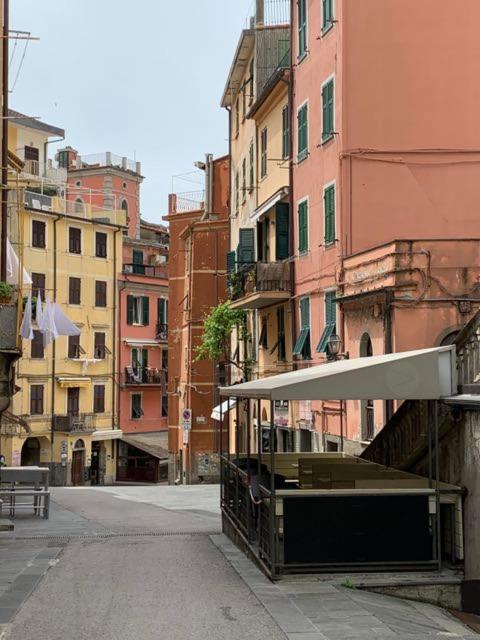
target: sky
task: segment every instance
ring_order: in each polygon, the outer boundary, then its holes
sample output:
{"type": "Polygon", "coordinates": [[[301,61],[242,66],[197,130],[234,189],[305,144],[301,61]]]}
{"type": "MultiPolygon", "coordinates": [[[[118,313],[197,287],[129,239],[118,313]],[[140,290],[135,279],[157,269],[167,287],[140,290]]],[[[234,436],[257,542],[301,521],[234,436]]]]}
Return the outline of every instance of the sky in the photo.
{"type": "MultiPolygon", "coordinates": [[[[25,41],[10,42],[11,60],[10,71],[11,107],[66,130],[66,142],[84,155],[108,151],[140,161],[145,179],[142,189],[142,218],[159,223],[167,208],[168,195],[172,190],[172,177],[192,172],[194,160],[204,160],[205,152],[220,156],[228,151],[227,113],[220,106],[220,100],[239,37],[252,8],[253,0],[187,0],[172,2],[166,0],[11,0],[11,29],[29,31],[40,41],[29,41],[23,63],[25,41]]],[[[202,174],[196,173],[173,179],[173,192],[194,191],[202,188],[202,174]]]]}

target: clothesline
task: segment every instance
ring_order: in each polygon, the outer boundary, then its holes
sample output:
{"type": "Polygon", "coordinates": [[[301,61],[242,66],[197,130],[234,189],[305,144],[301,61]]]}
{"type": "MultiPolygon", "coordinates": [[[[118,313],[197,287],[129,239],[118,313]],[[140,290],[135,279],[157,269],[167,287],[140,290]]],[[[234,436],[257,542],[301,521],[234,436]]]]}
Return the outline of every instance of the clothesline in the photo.
{"type": "MultiPolygon", "coordinates": [[[[70,321],[56,302],[52,303],[47,295],[45,305],[42,305],[41,292],[38,290],[35,319],[39,330],[43,335],[43,343],[44,348],[59,336],[77,336],[81,335],[80,329],[70,321]]],[[[27,340],[33,340],[34,336],[32,312],[32,294],[29,294],[27,300],[23,317],[20,329],[20,336],[27,340]]]]}

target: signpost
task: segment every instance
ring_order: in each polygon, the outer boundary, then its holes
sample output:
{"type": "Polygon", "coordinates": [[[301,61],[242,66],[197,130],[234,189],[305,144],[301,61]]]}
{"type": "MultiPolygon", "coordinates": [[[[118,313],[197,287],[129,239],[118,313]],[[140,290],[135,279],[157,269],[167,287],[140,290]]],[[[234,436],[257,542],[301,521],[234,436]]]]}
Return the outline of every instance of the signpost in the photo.
{"type": "Polygon", "coordinates": [[[184,408],[182,412],[183,439],[183,444],[188,446],[189,440],[189,433],[192,427],[192,410],[188,408],[184,408]]]}

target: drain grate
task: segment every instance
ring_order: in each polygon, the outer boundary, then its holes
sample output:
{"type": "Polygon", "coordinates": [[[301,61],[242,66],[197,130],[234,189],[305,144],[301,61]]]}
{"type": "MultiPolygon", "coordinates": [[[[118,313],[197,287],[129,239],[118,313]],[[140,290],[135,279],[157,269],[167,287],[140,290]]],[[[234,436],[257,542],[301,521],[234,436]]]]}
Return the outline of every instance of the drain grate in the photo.
{"type": "Polygon", "coordinates": [[[175,531],[164,531],[154,530],[151,531],[114,532],[74,534],[46,534],[24,535],[13,536],[9,539],[20,540],[38,540],[61,541],[99,539],[126,538],[151,537],[180,537],[203,536],[218,535],[220,530],[205,531],[201,530],[175,531]]]}

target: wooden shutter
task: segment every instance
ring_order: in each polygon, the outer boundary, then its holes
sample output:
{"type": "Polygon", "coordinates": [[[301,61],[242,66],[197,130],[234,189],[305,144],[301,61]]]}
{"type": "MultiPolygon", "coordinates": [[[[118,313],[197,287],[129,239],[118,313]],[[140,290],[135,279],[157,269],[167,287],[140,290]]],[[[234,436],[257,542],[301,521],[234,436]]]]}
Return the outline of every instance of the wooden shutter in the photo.
{"type": "Polygon", "coordinates": [[[282,115],[282,158],[288,158],[290,154],[290,113],[289,106],[287,105],[283,108],[282,115]]]}
{"type": "Polygon", "coordinates": [[[77,305],[81,304],[81,279],[76,277],[69,277],[69,304],[73,304],[77,305]]]}
{"type": "Polygon", "coordinates": [[[143,296],[142,299],[142,323],[145,327],[149,325],[149,297],[147,296],[143,296]]]}
{"type": "Polygon", "coordinates": [[[324,140],[332,136],[334,132],[334,112],[333,114],[334,107],[334,83],[332,79],[322,88],[322,111],[323,119],[322,136],[324,140]]]}
{"type": "Polygon", "coordinates": [[[69,253],[81,254],[81,229],[72,227],[69,227],[69,253]]]}
{"type": "Polygon", "coordinates": [[[107,283],[102,281],[95,281],[95,307],[107,307],[107,283]]]}
{"type": "Polygon", "coordinates": [[[336,230],[335,227],[335,187],[332,185],[325,190],[324,195],[324,224],[325,236],[324,238],[325,244],[329,244],[335,241],[336,230]]]}
{"type": "Polygon", "coordinates": [[[32,273],[32,295],[37,296],[40,291],[43,301],[45,301],[45,294],[46,278],[45,274],[37,273],[32,273]]]}
{"type": "Polygon", "coordinates": [[[105,409],[105,385],[94,385],[94,405],[93,409],[94,413],[104,413],[105,409]]]}
{"type": "Polygon", "coordinates": [[[46,244],[46,235],[45,230],[46,226],[44,221],[32,220],[32,246],[39,248],[45,248],[46,244]]]}
{"type": "Polygon", "coordinates": [[[254,242],[255,242],[254,235],[254,228],[243,228],[239,230],[239,238],[238,261],[241,266],[250,265],[254,263],[255,259],[254,242]]]}
{"type": "Polygon", "coordinates": [[[301,160],[307,155],[308,151],[308,105],[305,104],[298,112],[297,116],[298,126],[298,155],[301,160]]]}
{"type": "Polygon", "coordinates": [[[266,128],[262,130],[261,137],[261,177],[265,177],[267,174],[267,138],[268,134],[266,128]]]}
{"type": "Polygon", "coordinates": [[[298,219],[299,233],[299,252],[306,252],[308,249],[308,204],[305,200],[304,202],[300,203],[298,213],[299,221],[298,219]]]}
{"type": "Polygon", "coordinates": [[[44,389],[43,385],[31,385],[30,390],[30,415],[39,415],[43,414],[44,410],[44,389]]]}
{"type": "Polygon", "coordinates": [[[235,251],[230,251],[228,252],[227,253],[227,273],[234,273],[236,269],[236,255],[235,251]]]}
{"type": "Polygon", "coordinates": [[[325,293],[325,314],[326,324],[330,324],[336,326],[336,303],[333,301],[336,297],[336,291],[330,291],[325,293]]]}
{"type": "Polygon", "coordinates": [[[275,226],[276,240],[276,260],[283,260],[289,257],[290,252],[289,247],[290,221],[289,205],[286,203],[278,203],[276,207],[276,222],[275,226]]]}
{"type": "Polygon", "coordinates": [[[134,323],[134,309],[136,302],[136,300],[134,296],[127,295],[127,324],[129,325],[133,325],[134,323]]]}
{"type": "Polygon", "coordinates": [[[298,0],[298,55],[299,57],[303,56],[306,52],[307,48],[307,27],[306,4],[306,0],[298,0]]]}
{"type": "Polygon", "coordinates": [[[310,328],[310,299],[307,297],[301,299],[300,304],[301,326],[303,328],[310,328]]]}
{"type": "Polygon", "coordinates": [[[157,303],[157,315],[158,323],[161,324],[167,324],[166,304],[166,300],[163,298],[158,298],[157,303]]]}
{"type": "Polygon", "coordinates": [[[254,147],[253,142],[251,142],[249,152],[249,185],[251,191],[254,187],[254,147]]]}
{"type": "Polygon", "coordinates": [[[104,359],[106,354],[105,349],[105,332],[94,332],[94,358],[99,359],[104,359]]]}
{"type": "Polygon", "coordinates": [[[323,0],[323,17],[322,28],[325,29],[329,28],[331,26],[333,18],[333,11],[332,0],[323,0]]]}
{"type": "Polygon", "coordinates": [[[100,232],[96,232],[95,236],[96,244],[96,254],[95,252],[96,257],[107,258],[107,234],[100,232]]]}

